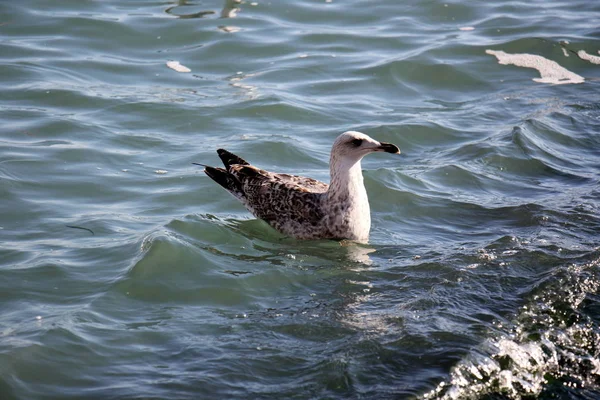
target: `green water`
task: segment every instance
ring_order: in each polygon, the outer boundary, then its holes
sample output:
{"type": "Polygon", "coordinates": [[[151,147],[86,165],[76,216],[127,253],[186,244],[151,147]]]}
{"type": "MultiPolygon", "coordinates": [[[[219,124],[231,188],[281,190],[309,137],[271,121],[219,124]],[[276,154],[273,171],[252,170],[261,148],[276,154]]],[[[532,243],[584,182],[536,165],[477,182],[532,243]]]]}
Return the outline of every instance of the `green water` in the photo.
{"type": "Polygon", "coordinates": [[[600,56],[600,5],[590,1],[503,2],[359,1],[236,2],[232,1],[122,2],[40,1],[0,3],[0,399],[230,399],[574,398],[600,397],[599,233],[600,127],[599,65],[584,54],[600,56]],[[217,147],[228,149],[264,169],[329,180],[328,159],[332,141],[345,130],[358,130],[402,148],[399,158],[377,153],[364,159],[363,169],[373,217],[369,245],[344,245],[330,241],[301,242],[278,235],[190,163],[218,164],[217,147]],[[584,78],[584,83],[556,85],[532,81],[541,75],[535,69],[503,64],[485,50],[539,55],[584,78]],[[169,69],[168,61],[178,61],[191,72],[169,69]]]}

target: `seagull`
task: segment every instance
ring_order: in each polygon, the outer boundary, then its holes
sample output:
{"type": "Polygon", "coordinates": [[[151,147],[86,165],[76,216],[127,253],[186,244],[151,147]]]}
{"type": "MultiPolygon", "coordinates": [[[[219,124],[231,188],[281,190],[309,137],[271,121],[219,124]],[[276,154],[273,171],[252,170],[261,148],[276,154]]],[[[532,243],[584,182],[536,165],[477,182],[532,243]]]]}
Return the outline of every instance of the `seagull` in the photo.
{"type": "Polygon", "coordinates": [[[247,161],[224,149],[218,149],[217,153],[225,168],[207,166],[203,164],[193,163],[205,167],[204,172],[236,198],[256,217],[265,221],[271,226],[283,234],[298,239],[319,239],[348,240],[363,243],[368,242],[371,221],[369,202],[362,175],[361,160],[367,154],[377,152],[400,154],[400,150],[396,145],[377,141],[365,134],[355,131],[348,131],[338,136],[333,144],[330,157],[330,184],[306,177],[265,171],[249,164],[247,161]]]}

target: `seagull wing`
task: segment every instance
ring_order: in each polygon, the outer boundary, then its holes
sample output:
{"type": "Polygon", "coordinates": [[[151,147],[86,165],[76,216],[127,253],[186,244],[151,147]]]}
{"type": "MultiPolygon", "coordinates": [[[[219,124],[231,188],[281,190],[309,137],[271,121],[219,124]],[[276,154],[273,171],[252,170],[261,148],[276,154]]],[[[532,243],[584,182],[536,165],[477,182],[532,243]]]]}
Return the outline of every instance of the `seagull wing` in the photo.
{"type": "Polygon", "coordinates": [[[305,189],[310,192],[315,193],[323,193],[327,191],[329,186],[327,184],[312,178],[306,177],[287,174],[271,173],[275,179],[288,183],[293,186],[296,186],[301,189],[305,189]]]}
{"type": "Polygon", "coordinates": [[[328,185],[313,179],[291,175],[272,173],[250,165],[230,165],[228,172],[239,184],[243,197],[242,202],[255,216],[264,220],[276,228],[285,231],[284,224],[316,224],[322,219],[324,215],[321,209],[321,195],[327,190],[328,185]]]}

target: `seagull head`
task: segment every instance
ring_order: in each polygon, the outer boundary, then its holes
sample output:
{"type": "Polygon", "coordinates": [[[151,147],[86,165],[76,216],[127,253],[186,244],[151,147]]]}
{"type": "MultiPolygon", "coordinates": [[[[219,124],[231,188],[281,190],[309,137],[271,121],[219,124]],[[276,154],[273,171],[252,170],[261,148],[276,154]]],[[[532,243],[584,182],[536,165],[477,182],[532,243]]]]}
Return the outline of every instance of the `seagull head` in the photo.
{"type": "Polygon", "coordinates": [[[348,131],[341,134],[334,142],[332,149],[331,156],[343,160],[347,162],[354,163],[361,160],[366,155],[373,152],[385,152],[395,154],[400,154],[400,150],[396,145],[389,143],[379,142],[363,133],[355,131],[348,131]]]}

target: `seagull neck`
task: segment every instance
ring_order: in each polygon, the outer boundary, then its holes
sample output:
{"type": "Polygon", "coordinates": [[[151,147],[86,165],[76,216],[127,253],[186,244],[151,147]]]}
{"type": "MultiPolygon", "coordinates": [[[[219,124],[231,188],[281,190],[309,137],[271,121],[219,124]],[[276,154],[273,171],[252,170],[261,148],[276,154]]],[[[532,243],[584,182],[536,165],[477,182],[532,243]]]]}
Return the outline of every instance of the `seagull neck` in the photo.
{"type": "Polygon", "coordinates": [[[361,201],[358,199],[366,198],[366,192],[363,179],[361,164],[361,160],[338,160],[332,159],[330,173],[330,188],[328,192],[328,197],[333,198],[344,198],[352,202],[361,201]]]}

